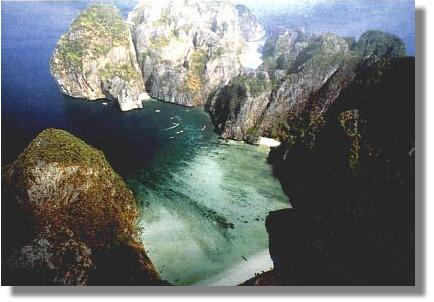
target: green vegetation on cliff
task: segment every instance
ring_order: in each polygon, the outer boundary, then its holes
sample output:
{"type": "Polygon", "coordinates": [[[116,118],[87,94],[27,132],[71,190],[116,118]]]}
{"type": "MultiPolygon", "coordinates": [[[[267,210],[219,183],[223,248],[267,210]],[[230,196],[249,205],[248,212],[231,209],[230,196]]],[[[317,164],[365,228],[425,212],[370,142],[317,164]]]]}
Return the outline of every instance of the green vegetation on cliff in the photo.
{"type": "Polygon", "coordinates": [[[296,73],[301,66],[306,63],[308,65],[304,69],[309,68],[309,72],[313,73],[322,71],[328,67],[338,64],[347,56],[349,55],[349,45],[344,39],[332,34],[325,34],[310,42],[307,47],[303,49],[297,57],[292,67],[288,72],[291,73],[296,73]]]}
{"type": "Polygon", "coordinates": [[[82,69],[82,60],[84,55],[96,57],[107,54],[112,48],[120,46],[129,48],[129,30],[119,10],[113,6],[104,4],[96,4],[83,11],[74,21],[71,25],[68,32],[62,37],[58,43],[58,50],[59,56],[64,63],[68,62],[70,68],[79,71],[82,69]]]}
{"type": "Polygon", "coordinates": [[[18,158],[12,167],[11,177],[12,185],[25,188],[38,193],[28,197],[23,197],[36,216],[37,224],[43,225],[52,219],[65,222],[61,225],[69,228],[90,246],[102,249],[123,240],[134,240],[137,236],[135,221],[137,214],[134,197],[120,177],[112,169],[102,152],[89,146],[84,142],[65,131],[54,129],[47,129],[35,138],[18,158]],[[76,187],[76,197],[67,196],[61,197],[64,191],[68,191],[76,187]],[[53,178],[58,179],[55,184],[52,183],[53,179],[45,179],[44,169],[50,170],[53,178]],[[42,188],[54,186],[48,191],[42,188]]]}
{"type": "Polygon", "coordinates": [[[137,60],[136,54],[133,46],[129,26],[123,19],[119,10],[113,6],[104,4],[97,4],[89,7],[78,15],[66,33],[59,39],[50,62],[50,70],[62,92],[76,98],[84,98],[90,100],[97,100],[107,98],[117,100],[121,110],[126,111],[142,107],[142,100],[146,99],[144,83],[137,60]]]}
{"type": "Polygon", "coordinates": [[[205,84],[205,76],[206,66],[208,59],[208,55],[206,49],[198,49],[194,50],[190,57],[189,62],[189,68],[187,76],[186,86],[191,92],[196,93],[200,93],[203,88],[204,88],[205,84]]]}
{"type": "MultiPolygon", "coordinates": [[[[218,104],[215,105],[215,110],[214,115],[216,124],[221,125],[225,125],[226,121],[234,121],[237,119],[241,109],[242,104],[249,98],[257,98],[261,93],[265,92],[271,88],[271,81],[267,78],[265,74],[259,73],[257,74],[247,74],[241,75],[233,79],[220,93],[220,98],[218,104]]],[[[247,136],[252,139],[257,133],[257,127],[253,127],[247,130],[247,136]]],[[[221,132],[224,129],[220,129],[221,132]]]]}
{"type": "Polygon", "coordinates": [[[85,164],[90,166],[103,164],[104,167],[108,164],[105,160],[103,153],[100,151],[91,147],[81,140],[62,130],[52,129],[47,129],[39,134],[37,138],[33,140],[19,157],[17,162],[21,165],[23,169],[30,168],[36,165],[40,161],[42,160],[46,163],[54,162],[63,165],[85,164]]]}
{"type": "Polygon", "coordinates": [[[139,230],[136,223],[138,212],[134,197],[120,176],[115,173],[101,152],[65,131],[54,129],[47,129],[38,135],[20,155],[15,162],[4,170],[3,207],[14,215],[5,222],[10,230],[15,232],[14,236],[8,235],[7,261],[4,269],[8,271],[8,277],[17,284],[70,285],[107,284],[111,282],[118,284],[151,284],[161,282],[139,239],[139,230]]]}
{"type": "Polygon", "coordinates": [[[380,31],[376,31],[372,30],[364,33],[359,39],[355,45],[354,50],[360,53],[364,56],[375,55],[373,56],[381,57],[383,56],[393,58],[406,56],[406,48],[404,43],[395,35],[380,31]]]}
{"type": "MultiPolygon", "coordinates": [[[[316,138],[311,145],[300,139],[294,143],[288,139],[270,153],[269,160],[284,189],[291,198],[293,209],[271,213],[267,220],[267,229],[270,235],[270,253],[276,262],[272,281],[265,275],[256,279],[259,284],[270,281],[280,285],[334,284],[393,285],[414,285],[414,248],[415,244],[414,213],[414,73],[414,58],[385,58],[362,66],[353,80],[340,94],[338,98],[323,116],[323,124],[316,133],[316,138]]],[[[299,130],[309,123],[303,122],[299,130]]]]}
{"type": "Polygon", "coordinates": [[[118,77],[122,79],[128,83],[132,83],[135,81],[140,81],[140,73],[139,73],[135,70],[131,64],[119,64],[115,65],[108,62],[100,72],[101,76],[101,79],[105,81],[109,80],[117,76],[118,77]]]}
{"type": "Polygon", "coordinates": [[[245,74],[237,77],[232,81],[232,85],[236,86],[245,87],[249,93],[252,97],[256,97],[268,89],[271,89],[271,81],[267,78],[265,74],[259,73],[258,74],[252,75],[245,74]]]}

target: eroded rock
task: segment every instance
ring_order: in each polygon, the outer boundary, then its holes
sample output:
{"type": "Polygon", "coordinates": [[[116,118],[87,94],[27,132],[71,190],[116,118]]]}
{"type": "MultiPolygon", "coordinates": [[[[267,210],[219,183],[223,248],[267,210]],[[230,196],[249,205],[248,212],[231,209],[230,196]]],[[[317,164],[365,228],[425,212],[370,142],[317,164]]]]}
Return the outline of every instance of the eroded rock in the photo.
{"type": "Polygon", "coordinates": [[[235,6],[238,13],[241,30],[243,36],[246,41],[256,41],[261,39],[266,35],[265,31],[263,27],[257,18],[250,10],[247,6],[239,4],[235,6]]]}
{"type": "MultiPolygon", "coordinates": [[[[239,13],[233,4],[229,1],[182,1],[166,0],[160,1],[146,0],[140,2],[136,8],[130,13],[128,19],[133,28],[133,38],[147,91],[154,98],[187,106],[194,106],[203,105],[212,91],[216,89],[219,85],[227,83],[241,72],[240,54],[245,51],[246,46],[244,37],[250,25],[246,24],[241,30],[239,13]]],[[[251,31],[258,32],[259,26],[251,31]]]]}
{"type": "Polygon", "coordinates": [[[10,247],[15,246],[8,261],[8,268],[16,283],[72,285],[105,284],[104,280],[116,280],[123,284],[153,284],[161,282],[159,277],[147,256],[138,238],[139,231],[136,226],[138,212],[132,192],[127,188],[121,177],[114,172],[101,151],[93,148],[74,136],[62,130],[48,129],[37,136],[11,166],[5,170],[4,181],[7,189],[6,208],[15,208],[17,212],[16,220],[8,220],[10,229],[15,229],[22,242],[11,242],[10,247]],[[119,269],[113,269],[111,262],[116,262],[119,269]],[[130,257],[116,257],[127,253],[130,257]]]}
{"type": "Polygon", "coordinates": [[[57,44],[50,62],[51,71],[60,89],[65,94],[77,98],[84,98],[90,100],[96,100],[105,98],[117,100],[121,110],[125,111],[137,108],[142,108],[142,102],[150,97],[145,92],[144,84],[136,58],[136,55],[129,28],[118,9],[110,5],[98,4],[85,9],[74,21],[67,32],[62,36],[57,44]]]}
{"type": "Polygon", "coordinates": [[[272,84],[267,86],[267,93],[252,97],[246,94],[250,81],[237,81],[236,79],[248,79],[249,75],[241,75],[219,90],[207,104],[206,109],[210,114],[217,130],[225,138],[242,139],[251,142],[253,137],[266,136],[293,144],[297,141],[303,141],[306,146],[313,146],[316,135],[324,122],[324,115],[359,73],[382,59],[402,57],[405,53],[404,44],[396,37],[390,34],[378,31],[369,31],[362,35],[357,42],[349,38],[344,38],[331,34],[317,35],[306,33],[301,30],[281,30],[274,32],[265,43],[263,53],[264,63],[257,69],[268,74],[272,84]],[[250,97],[249,102],[240,101],[250,97]],[[233,83],[237,83],[238,89],[234,87],[233,83]]]}
{"type": "Polygon", "coordinates": [[[253,142],[257,139],[259,134],[257,126],[260,121],[261,116],[267,105],[272,91],[272,83],[267,73],[259,71],[241,75],[235,78],[226,86],[219,89],[208,103],[205,108],[210,113],[217,132],[224,138],[228,138],[253,142]]]}

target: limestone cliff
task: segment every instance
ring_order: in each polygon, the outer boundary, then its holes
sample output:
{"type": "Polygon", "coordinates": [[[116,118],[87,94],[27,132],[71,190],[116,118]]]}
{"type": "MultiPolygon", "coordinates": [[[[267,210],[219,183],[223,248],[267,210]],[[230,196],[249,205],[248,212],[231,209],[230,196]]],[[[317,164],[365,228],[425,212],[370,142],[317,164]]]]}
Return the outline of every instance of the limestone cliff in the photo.
{"type": "MultiPolygon", "coordinates": [[[[187,106],[203,105],[211,92],[215,90],[219,85],[227,83],[241,72],[240,54],[245,50],[246,45],[243,31],[240,26],[240,17],[234,5],[229,1],[224,0],[216,1],[209,0],[205,1],[193,0],[188,1],[162,0],[143,0],[129,15],[128,20],[132,25],[133,39],[146,88],[149,94],[154,98],[187,106]]],[[[250,27],[246,25],[242,28],[246,30],[250,27]]]]}
{"type": "MultiPolygon", "coordinates": [[[[328,108],[333,104],[361,70],[384,58],[397,58],[405,55],[405,48],[402,42],[396,37],[390,34],[378,31],[369,31],[362,35],[357,42],[330,34],[317,35],[306,33],[300,30],[278,30],[269,37],[265,43],[263,51],[263,64],[257,70],[269,74],[272,85],[267,85],[260,97],[253,97],[248,103],[248,107],[240,105],[240,92],[236,94],[232,83],[219,89],[212,100],[208,102],[206,109],[211,115],[217,130],[223,137],[253,141],[255,137],[264,136],[294,142],[300,139],[309,144],[313,144],[315,139],[315,133],[320,127],[328,108]],[[228,110],[233,107],[237,110],[228,110]],[[311,131],[306,131],[307,126],[311,131]]],[[[238,82],[238,92],[247,91],[249,80],[242,83],[238,82]]]]}
{"type": "Polygon", "coordinates": [[[83,11],[74,21],[67,32],[62,36],[57,44],[50,62],[51,72],[62,92],[73,97],[94,100],[106,98],[118,101],[120,109],[124,111],[142,107],[142,102],[148,98],[137,60],[129,28],[123,19],[118,9],[110,5],[99,4],[90,7],[83,11]]]}
{"type": "MultiPolygon", "coordinates": [[[[249,283],[257,284],[308,285],[414,285],[414,234],[414,155],[414,58],[390,58],[386,57],[360,69],[352,82],[345,88],[326,114],[320,131],[316,131],[316,141],[308,146],[304,140],[284,140],[281,145],[270,153],[269,160],[284,189],[291,198],[292,209],[271,213],[266,222],[270,238],[270,252],[275,262],[275,271],[249,283]]],[[[300,132],[311,134],[311,119],[300,132]]]]}
{"type": "Polygon", "coordinates": [[[270,76],[274,76],[277,78],[291,68],[300,53],[312,42],[316,35],[311,34],[299,29],[291,30],[280,29],[272,33],[265,42],[262,54],[263,64],[259,69],[269,72],[270,76]]]}
{"type": "Polygon", "coordinates": [[[6,237],[7,248],[3,249],[6,264],[2,264],[2,269],[7,271],[10,284],[74,285],[111,284],[161,284],[160,279],[139,240],[136,224],[138,213],[133,195],[121,178],[114,172],[101,151],[93,148],[74,136],[62,130],[48,129],[39,134],[19,156],[15,162],[5,169],[3,180],[3,210],[8,212],[6,224],[9,230],[6,237]]]}
{"type": "Polygon", "coordinates": [[[122,111],[143,107],[141,102],[149,97],[145,90],[154,98],[187,106],[203,105],[211,93],[237,76],[243,71],[242,61],[247,51],[247,42],[261,39],[265,34],[263,27],[249,9],[242,5],[235,5],[228,0],[213,1],[209,0],[178,1],[172,0],[143,0],[129,13],[128,22],[124,22],[118,10],[110,5],[95,5],[83,11],[72,24],[67,33],[62,36],[57,45],[50,63],[51,71],[62,92],[73,97],[95,100],[105,98],[117,100],[122,111]]]}
{"type": "Polygon", "coordinates": [[[262,39],[266,33],[263,27],[257,18],[250,10],[247,6],[239,4],[235,6],[238,13],[239,19],[239,23],[241,30],[243,36],[246,41],[254,41],[262,39]]]}
{"type": "Polygon", "coordinates": [[[392,34],[380,31],[371,30],[364,33],[359,39],[355,45],[355,51],[359,52],[364,56],[375,56],[381,58],[381,57],[396,58],[402,57],[406,55],[406,49],[404,43],[396,36],[392,34]]]}
{"type": "Polygon", "coordinates": [[[244,140],[250,142],[254,142],[257,137],[257,126],[261,115],[268,103],[271,92],[272,83],[267,73],[259,71],[241,75],[235,78],[227,85],[219,89],[206,105],[205,110],[209,112],[215,126],[217,133],[224,138],[229,138],[239,140],[244,140]]]}
{"type": "MultiPolygon", "coordinates": [[[[311,95],[317,91],[325,84],[346,64],[351,64],[352,59],[349,46],[345,40],[333,34],[326,34],[315,39],[299,53],[295,61],[277,86],[272,95],[267,109],[262,119],[261,130],[267,134],[272,135],[273,128],[277,120],[283,117],[289,112],[294,111],[301,107],[303,107],[311,95]]],[[[326,108],[319,108],[322,110],[326,108]]]]}
{"type": "MultiPolygon", "coordinates": [[[[247,96],[251,99],[243,107],[239,107],[240,103],[239,95],[235,94],[232,83],[218,90],[213,99],[206,108],[210,113],[219,133],[225,137],[253,141],[259,136],[267,136],[280,139],[281,134],[286,131],[284,124],[291,113],[298,115],[299,111],[309,105],[318,112],[325,111],[349,81],[354,77],[360,56],[351,52],[348,44],[344,39],[332,34],[327,34],[315,37],[298,31],[292,32],[286,31],[277,36],[271,36],[266,43],[264,50],[264,64],[258,68],[257,74],[261,75],[262,79],[267,79],[267,85],[261,85],[262,89],[260,94],[247,96]],[[221,108],[238,108],[228,115],[221,108]],[[316,95],[315,104],[311,102],[313,95],[316,95]],[[280,58],[284,58],[285,63],[280,62],[280,58]],[[234,126],[239,130],[234,132],[234,126]]],[[[252,81],[238,81],[239,91],[247,91],[252,81]]],[[[246,79],[252,76],[240,76],[246,79]]],[[[260,80],[256,76],[255,84],[260,80]]]]}

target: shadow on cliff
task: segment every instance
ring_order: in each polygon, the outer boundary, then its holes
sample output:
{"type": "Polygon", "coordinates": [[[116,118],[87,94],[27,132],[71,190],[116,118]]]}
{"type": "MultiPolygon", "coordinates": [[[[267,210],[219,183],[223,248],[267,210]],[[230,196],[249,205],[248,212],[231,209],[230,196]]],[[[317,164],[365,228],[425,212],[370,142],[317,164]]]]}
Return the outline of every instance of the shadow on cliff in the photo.
{"type": "Polygon", "coordinates": [[[303,132],[315,138],[315,143],[309,144],[302,140],[284,144],[270,153],[269,160],[289,197],[294,208],[269,213],[266,223],[270,238],[270,251],[275,267],[274,271],[249,281],[246,285],[350,285],[415,286],[415,106],[414,102],[415,80],[415,58],[409,58],[381,59],[362,68],[352,83],[342,93],[325,115],[325,126],[316,134],[310,126],[316,121],[311,119],[302,124],[303,132]]]}

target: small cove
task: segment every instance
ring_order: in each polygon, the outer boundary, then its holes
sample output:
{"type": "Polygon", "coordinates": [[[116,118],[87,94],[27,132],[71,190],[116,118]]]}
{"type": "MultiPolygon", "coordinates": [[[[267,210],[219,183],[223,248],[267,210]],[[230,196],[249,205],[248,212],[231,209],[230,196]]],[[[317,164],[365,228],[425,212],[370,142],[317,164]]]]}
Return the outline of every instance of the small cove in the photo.
{"type": "MultiPolygon", "coordinates": [[[[163,278],[175,284],[193,284],[207,279],[211,276],[218,274],[264,250],[268,250],[268,236],[265,229],[265,217],[269,211],[289,207],[288,199],[283,193],[279,183],[272,175],[271,168],[267,163],[268,148],[249,145],[232,141],[226,142],[219,140],[214,133],[206,115],[203,120],[197,118],[205,113],[198,109],[183,109],[184,113],[165,115],[166,109],[160,109],[161,118],[170,121],[171,117],[178,115],[180,126],[163,132],[168,141],[167,145],[157,154],[151,166],[141,170],[133,177],[126,180],[141,205],[142,214],[141,225],[143,229],[143,240],[150,256],[163,278]],[[176,134],[181,129],[182,133],[176,134]],[[204,125],[206,130],[202,131],[204,125]]],[[[269,269],[270,256],[261,262],[252,262],[252,269],[258,272],[269,269]]],[[[164,104],[170,112],[173,105],[164,104]]],[[[160,108],[160,103],[151,104],[160,108]]]]}
{"type": "MultiPolygon", "coordinates": [[[[88,4],[83,2],[4,2],[2,6],[2,87],[2,164],[11,163],[38,133],[47,128],[57,128],[66,130],[103,151],[111,165],[125,180],[134,193],[141,209],[142,238],[149,255],[162,277],[175,284],[211,284],[217,281],[212,276],[221,276],[240,263],[249,263],[249,270],[259,272],[270,268],[271,259],[265,255],[260,262],[250,260],[268,249],[268,238],[263,221],[269,211],[290,206],[287,199],[266,161],[268,148],[220,140],[214,132],[209,116],[200,108],[187,108],[157,101],[146,102],[143,109],[124,113],[119,110],[116,103],[107,101],[93,102],[67,97],[60,93],[50,74],[48,62],[58,39],[67,29],[71,21],[88,4]]],[[[228,278],[229,285],[233,285],[241,280],[228,278]]],[[[128,9],[120,6],[124,14],[128,9]]]]}

